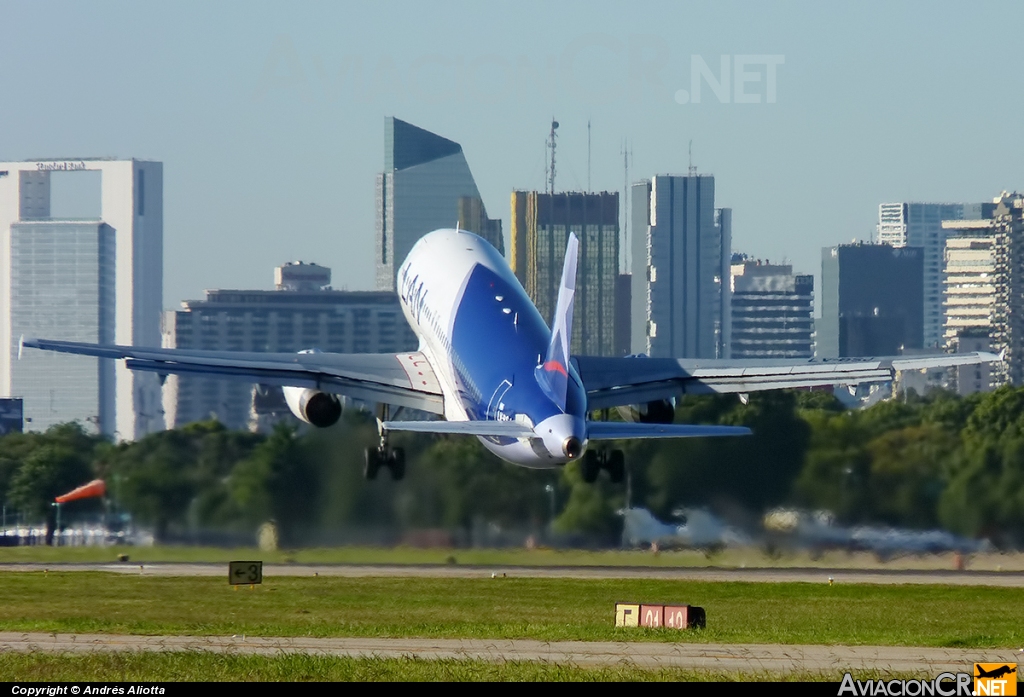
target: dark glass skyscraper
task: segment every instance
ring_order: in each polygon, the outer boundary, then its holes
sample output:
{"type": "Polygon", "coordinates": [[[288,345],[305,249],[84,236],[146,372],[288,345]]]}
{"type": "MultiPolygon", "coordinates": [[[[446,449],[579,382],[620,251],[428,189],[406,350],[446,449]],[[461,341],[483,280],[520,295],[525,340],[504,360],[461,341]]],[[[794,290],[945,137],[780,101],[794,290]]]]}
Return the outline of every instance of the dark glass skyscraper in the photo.
{"type": "Polygon", "coordinates": [[[534,191],[514,191],[512,195],[511,254],[512,268],[546,322],[551,322],[555,310],[569,233],[574,232],[580,241],[571,350],[575,354],[612,356],[616,354],[616,286],[619,274],[618,192],[587,193],[581,192],[543,193],[534,191]]]}
{"type": "MultiPolygon", "coordinates": [[[[472,207],[460,202],[460,198],[480,200],[480,194],[459,144],[395,118],[387,117],[385,121],[385,154],[384,171],[376,177],[376,222],[375,231],[376,285],[379,290],[395,290],[398,270],[415,243],[422,236],[436,229],[453,227],[472,207]]],[[[494,221],[487,220],[482,201],[474,219],[486,223],[481,230],[469,229],[494,242],[494,221]]],[[[500,222],[496,231],[500,237],[500,222]]]]}
{"type": "Polygon", "coordinates": [[[920,349],[923,345],[923,295],[924,250],[919,247],[894,248],[887,244],[851,244],[824,248],[822,254],[822,317],[816,325],[817,356],[824,358],[897,355],[908,349],[920,349]]]}

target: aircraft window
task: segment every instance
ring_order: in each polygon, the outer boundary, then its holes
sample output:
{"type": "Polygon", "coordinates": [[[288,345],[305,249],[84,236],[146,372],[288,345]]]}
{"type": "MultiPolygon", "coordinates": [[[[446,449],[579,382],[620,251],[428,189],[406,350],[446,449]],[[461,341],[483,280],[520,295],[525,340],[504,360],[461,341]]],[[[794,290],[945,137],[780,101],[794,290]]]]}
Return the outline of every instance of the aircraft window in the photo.
{"type": "Polygon", "coordinates": [[[502,302],[503,300],[503,296],[501,295],[496,295],[495,298],[498,302],[502,302]]]}

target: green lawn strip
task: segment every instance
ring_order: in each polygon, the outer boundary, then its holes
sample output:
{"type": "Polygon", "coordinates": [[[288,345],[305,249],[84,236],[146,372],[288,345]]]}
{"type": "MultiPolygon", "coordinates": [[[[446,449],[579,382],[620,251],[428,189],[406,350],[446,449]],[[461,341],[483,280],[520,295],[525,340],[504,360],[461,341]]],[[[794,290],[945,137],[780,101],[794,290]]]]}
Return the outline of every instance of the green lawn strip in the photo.
{"type": "MultiPolygon", "coordinates": [[[[625,664],[611,667],[584,667],[545,662],[515,661],[495,662],[455,659],[428,660],[408,658],[353,658],[288,654],[276,656],[228,655],[203,652],[164,653],[125,652],[113,654],[50,654],[39,652],[23,654],[4,654],[3,671],[7,681],[129,682],[150,681],[564,681],[780,681],[842,681],[842,672],[812,672],[778,673],[674,669],[650,669],[625,664]]],[[[858,680],[876,679],[911,678],[916,676],[872,671],[857,671],[858,680]]]]}
{"type": "Polygon", "coordinates": [[[128,576],[98,572],[0,573],[0,630],[150,634],[355,637],[523,638],[545,640],[703,642],[938,646],[988,648],[1024,646],[1018,611],[1022,592],[1013,588],[785,583],[722,583],[633,579],[626,580],[509,578],[492,579],[287,577],[269,579],[261,587],[232,590],[225,580],[212,578],[128,576]],[[709,627],[701,631],[614,628],[614,602],[690,603],[705,607],[709,627]]]}

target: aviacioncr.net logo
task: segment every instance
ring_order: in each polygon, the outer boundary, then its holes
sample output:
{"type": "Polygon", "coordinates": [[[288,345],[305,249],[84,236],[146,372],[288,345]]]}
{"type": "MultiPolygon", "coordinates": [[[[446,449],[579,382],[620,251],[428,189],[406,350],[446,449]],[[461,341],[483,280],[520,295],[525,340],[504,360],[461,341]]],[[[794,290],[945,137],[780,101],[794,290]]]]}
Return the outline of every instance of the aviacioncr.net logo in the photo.
{"type": "Polygon", "coordinates": [[[944,672],[932,680],[854,680],[849,672],[845,674],[838,692],[838,696],[849,695],[860,697],[874,697],[878,696],[901,697],[970,697],[974,694],[972,688],[972,676],[967,673],[956,673],[944,672]]]}

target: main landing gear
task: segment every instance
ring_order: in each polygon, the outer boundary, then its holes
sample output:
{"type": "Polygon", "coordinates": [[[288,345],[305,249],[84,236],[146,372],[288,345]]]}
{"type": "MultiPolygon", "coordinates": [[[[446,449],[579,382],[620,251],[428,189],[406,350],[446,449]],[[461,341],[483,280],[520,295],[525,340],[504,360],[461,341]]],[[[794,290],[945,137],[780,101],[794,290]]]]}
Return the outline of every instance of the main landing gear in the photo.
{"type": "Polygon", "coordinates": [[[401,480],[405,474],[405,454],[404,449],[399,447],[394,448],[388,447],[388,433],[382,424],[389,419],[389,411],[387,405],[383,405],[377,420],[380,439],[378,447],[369,447],[364,450],[364,475],[367,480],[375,480],[380,467],[386,467],[390,470],[392,480],[397,481],[401,480]]]}
{"type": "Polygon", "coordinates": [[[382,466],[390,470],[392,479],[396,481],[401,480],[405,473],[405,456],[404,449],[400,448],[376,447],[367,447],[364,452],[365,463],[364,468],[364,475],[367,480],[374,480],[379,470],[382,466]]]}
{"type": "Polygon", "coordinates": [[[621,483],[625,477],[625,462],[623,450],[616,450],[600,449],[587,451],[581,461],[583,480],[588,483],[595,483],[601,468],[607,471],[612,483],[621,483]]]}

